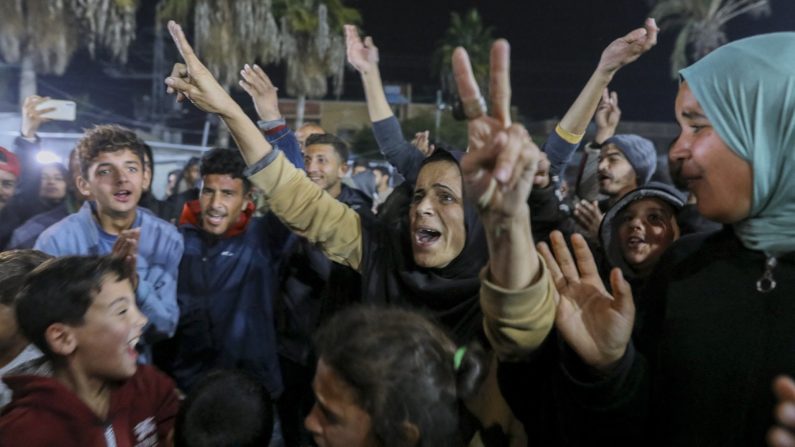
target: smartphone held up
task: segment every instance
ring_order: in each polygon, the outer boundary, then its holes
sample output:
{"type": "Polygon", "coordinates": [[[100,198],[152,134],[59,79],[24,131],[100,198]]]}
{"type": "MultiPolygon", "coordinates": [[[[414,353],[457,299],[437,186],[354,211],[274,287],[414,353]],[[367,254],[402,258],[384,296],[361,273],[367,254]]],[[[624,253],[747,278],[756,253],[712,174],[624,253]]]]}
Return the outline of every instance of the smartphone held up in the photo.
{"type": "Polygon", "coordinates": [[[42,102],[35,108],[40,111],[49,109],[53,109],[41,115],[43,118],[62,121],[74,121],[76,118],[76,103],[73,101],[49,99],[42,102]]]}

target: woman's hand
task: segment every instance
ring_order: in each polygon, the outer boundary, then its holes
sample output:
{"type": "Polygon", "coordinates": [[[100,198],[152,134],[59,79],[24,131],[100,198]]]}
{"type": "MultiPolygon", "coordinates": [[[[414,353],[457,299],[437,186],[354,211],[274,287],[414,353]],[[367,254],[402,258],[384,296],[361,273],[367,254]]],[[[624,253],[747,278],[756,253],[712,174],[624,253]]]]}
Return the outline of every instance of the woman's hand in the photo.
{"type": "Polygon", "coordinates": [[[166,78],[167,92],[171,94],[176,93],[178,102],[186,98],[191,101],[194,105],[205,112],[217,114],[224,118],[239,110],[239,107],[198,58],[187,40],[181,27],[173,21],[168,21],[168,27],[169,31],[185,63],[175,63],[170,76],[166,78]]]}
{"type": "Polygon", "coordinates": [[[510,48],[507,41],[500,39],[493,44],[491,51],[490,70],[490,91],[492,110],[490,116],[486,113],[485,104],[474,76],[468,55],[464,49],[459,47],[453,53],[453,71],[468,122],[468,152],[460,162],[468,194],[478,203],[481,213],[488,213],[495,217],[512,217],[520,213],[527,214],[527,201],[541,156],[539,150],[524,127],[511,122],[510,111],[511,92],[509,70],[509,58],[510,48]]]}

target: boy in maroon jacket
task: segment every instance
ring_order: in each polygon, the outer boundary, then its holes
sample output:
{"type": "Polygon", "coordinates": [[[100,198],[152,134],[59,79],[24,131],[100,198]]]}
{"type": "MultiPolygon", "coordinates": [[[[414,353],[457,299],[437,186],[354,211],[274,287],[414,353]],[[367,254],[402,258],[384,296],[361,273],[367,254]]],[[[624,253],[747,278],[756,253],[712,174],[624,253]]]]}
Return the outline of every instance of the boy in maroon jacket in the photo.
{"type": "Polygon", "coordinates": [[[172,430],[179,403],[173,381],[152,367],[137,365],[137,344],[147,320],[137,308],[128,265],[123,259],[105,257],[66,257],[47,261],[31,273],[17,300],[17,318],[22,331],[44,354],[51,366],[52,374],[48,376],[10,373],[3,379],[13,393],[13,398],[0,417],[0,445],[47,446],[111,446],[122,447],[171,445],[172,430]]]}

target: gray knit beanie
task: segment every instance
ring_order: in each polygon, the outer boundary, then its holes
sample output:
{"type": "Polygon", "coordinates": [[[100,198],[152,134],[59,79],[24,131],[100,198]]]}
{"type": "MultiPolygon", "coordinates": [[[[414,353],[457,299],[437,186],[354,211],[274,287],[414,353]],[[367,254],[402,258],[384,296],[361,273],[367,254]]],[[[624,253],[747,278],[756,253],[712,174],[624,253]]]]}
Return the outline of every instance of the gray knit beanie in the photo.
{"type": "Polygon", "coordinates": [[[642,186],[649,182],[656,169],[657,161],[657,156],[654,144],[649,140],[638,135],[626,134],[620,134],[611,137],[604,141],[602,147],[611,144],[615,145],[624,155],[634,170],[637,177],[638,186],[642,186]]]}

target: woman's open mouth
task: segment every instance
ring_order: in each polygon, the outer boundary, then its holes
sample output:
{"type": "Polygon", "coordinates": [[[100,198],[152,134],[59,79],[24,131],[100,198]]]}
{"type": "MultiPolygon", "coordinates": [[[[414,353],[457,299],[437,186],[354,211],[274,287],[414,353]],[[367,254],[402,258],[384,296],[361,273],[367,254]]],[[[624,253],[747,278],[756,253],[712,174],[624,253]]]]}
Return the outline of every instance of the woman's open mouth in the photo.
{"type": "Polygon", "coordinates": [[[421,248],[425,248],[429,247],[439,240],[441,236],[441,232],[428,228],[418,228],[414,233],[414,241],[415,245],[421,248]]]}

